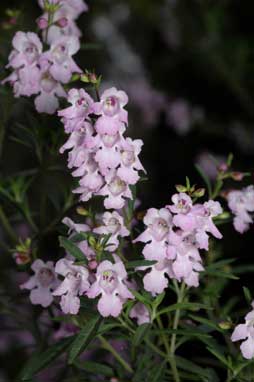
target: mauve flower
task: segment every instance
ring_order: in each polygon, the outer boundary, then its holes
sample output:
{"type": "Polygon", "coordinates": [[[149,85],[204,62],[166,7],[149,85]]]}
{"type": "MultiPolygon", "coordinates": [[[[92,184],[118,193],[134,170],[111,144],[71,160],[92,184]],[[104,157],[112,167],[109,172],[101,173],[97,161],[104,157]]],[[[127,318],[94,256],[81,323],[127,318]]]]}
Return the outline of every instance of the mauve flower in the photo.
{"type": "Polygon", "coordinates": [[[171,227],[172,223],[172,216],[168,209],[164,208],[158,210],[154,208],[150,208],[147,212],[144,218],[144,223],[147,227],[145,231],[134,240],[134,243],[140,241],[146,244],[142,252],[145,258],[149,260],[162,260],[166,258],[167,242],[167,236],[171,227]]]}
{"type": "Polygon", "coordinates": [[[80,48],[80,44],[78,39],[74,36],[63,36],[52,43],[49,51],[45,52],[43,55],[48,61],[52,63],[49,70],[51,75],[55,80],[65,84],[69,82],[73,73],[82,73],[82,70],[77,66],[75,62],[72,58],[73,55],[77,53],[80,48]]]}
{"type": "Polygon", "coordinates": [[[61,296],[61,300],[60,304],[62,311],[66,314],[78,314],[80,306],[80,300],[78,296],[82,296],[88,289],[90,285],[88,280],[89,276],[88,270],[83,266],[74,265],[74,261],[65,259],[60,259],[56,264],[55,268],[55,272],[65,277],[60,285],[54,290],[53,295],[56,296],[61,296]]]}
{"type": "Polygon", "coordinates": [[[32,32],[26,32],[17,31],[13,39],[12,44],[14,49],[11,53],[9,57],[9,62],[6,68],[11,67],[15,69],[19,68],[23,66],[30,66],[36,64],[39,57],[42,52],[42,44],[38,35],[32,32]]]}
{"type": "Polygon", "coordinates": [[[240,234],[248,230],[250,225],[254,221],[250,213],[254,211],[254,186],[249,186],[241,190],[230,191],[227,197],[229,207],[235,216],[233,221],[234,227],[240,234]]]}
{"type": "Polygon", "coordinates": [[[134,318],[138,320],[137,321],[138,325],[142,325],[142,324],[151,322],[150,315],[149,311],[145,305],[139,302],[132,307],[129,314],[130,318],[134,318]]]}
{"type": "Polygon", "coordinates": [[[245,316],[245,324],[241,324],[237,325],[231,337],[231,339],[233,342],[241,340],[244,340],[241,345],[240,347],[243,357],[247,359],[252,359],[254,356],[254,309],[245,316]]]}
{"type": "Polygon", "coordinates": [[[125,237],[129,235],[130,234],[129,230],[125,227],[123,218],[118,212],[114,211],[112,212],[105,212],[102,217],[102,218],[104,225],[95,228],[93,231],[98,234],[111,235],[107,243],[107,250],[111,252],[113,252],[118,248],[119,244],[118,236],[119,237],[125,237]]]}
{"type": "Polygon", "coordinates": [[[54,263],[50,261],[44,263],[41,259],[36,259],[31,266],[31,268],[35,274],[31,276],[29,280],[20,286],[21,289],[27,289],[31,290],[30,295],[30,299],[33,305],[40,305],[46,308],[46,307],[50,306],[53,301],[53,296],[52,291],[56,288],[59,283],[55,273],[54,267],[54,263]]]}
{"type": "Polygon", "coordinates": [[[114,86],[112,88],[105,90],[100,97],[100,101],[95,103],[93,107],[93,110],[95,114],[101,115],[112,118],[113,117],[118,120],[127,124],[128,122],[128,114],[124,107],[128,102],[128,98],[127,94],[123,91],[118,91],[114,86]]]}
{"type": "Polygon", "coordinates": [[[138,267],[138,270],[145,270],[150,269],[150,272],[146,273],[146,274],[143,279],[144,287],[146,291],[150,292],[153,296],[161,293],[167,288],[168,284],[168,279],[166,276],[167,274],[170,278],[174,278],[174,274],[172,268],[172,261],[171,261],[167,259],[164,259],[159,261],[155,264],[150,266],[138,267]]]}
{"type": "Polygon", "coordinates": [[[119,316],[122,310],[123,304],[127,299],[133,299],[134,297],[125,284],[125,281],[127,277],[127,273],[125,269],[124,264],[119,260],[114,264],[107,260],[103,260],[97,268],[96,280],[91,286],[86,295],[90,298],[94,298],[100,295],[101,296],[98,302],[98,309],[101,315],[104,317],[112,316],[115,317],[119,316]]]}

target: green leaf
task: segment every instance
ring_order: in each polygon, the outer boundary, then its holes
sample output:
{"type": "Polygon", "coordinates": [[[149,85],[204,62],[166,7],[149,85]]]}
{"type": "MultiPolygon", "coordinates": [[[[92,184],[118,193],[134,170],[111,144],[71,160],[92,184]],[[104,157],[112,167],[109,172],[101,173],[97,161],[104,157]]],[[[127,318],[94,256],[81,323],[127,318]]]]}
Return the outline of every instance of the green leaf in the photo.
{"type": "Polygon", "coordinates": [[[112,368],[106,365],[100,363],[89,361],[82,361],[84,362],[79,361],[75,361],[74,364],[77,368],[88,372],[91,373],[95,374],[96,378],[99,375],[103,375],[109,377],[110,377],[114,376],[114,372],[112,368]]]}
{"type": "Polygon", "coordinates": [[[147,323],[143,323],[145,324],[140,325],[135,332],[133,338],[133,346],[137,346],[141,343],[148,333],[151,328],[151,324],[147,323]]]}
{"type": "Polygon", "coordinates": [[[218,325],[212,321],[211,321],[208,319],[194,315],[190,314],[189,316],[194,320],[215,330],[219,332],[225,332],[221,329],[220,329],[218,325]]]}
{"type": "Polygon", "coordinates": [[[163,361],[158,367],[156,366],[154,375],[152,376],[151,381],[152,382],[156,382],[160,381],[161,382],[165,371],[166,361],[163,361]]]}
{"type": "Polygon", "coordinates": [[[127,269],[146,266],[150,266],[156,264],[157,262],[158,261],[146,260],[134,260],[136,261],[131,261],[126,264],[126,267],[127,269]]]}
{"type": "Polygon", "coordinates": [[[42,369],[46,367],[64,352],[65,352],[72,340],[73,340],[74,336],[70,337],[62,340],[58,342],[43,353],[37,353],[29,359],[28,363],[25,366],[21,373],[21,379],[22,381],[26,381],[30,379],[37,373],[42,369]]]}
{"type": "Polygon", "coordinates": [[[243,290],[245,298],[248,304],[252,304],[251,303],[253,299],[251,295],[251,294],[250,290],[246,287],[243,287],[243,290]]]}
{"type": "Polygon", "coordinates": [[[221,352],[217,349],[212,348],[208,347],[207,346],[207,350],[211,353],[218,359],[228,368],[232,370],[232,367],[230,363],[221,352]]]}
{"type": "Polygon", "coordinates": [[[96,316],[88,321],[87,323],[80,331],[76,336],[75,339],[72,344],[69,352],[68,363],[72,364],[81,351],[81,350],[84,351],[91,341],[95,336],[102,321],[102,320],[101,316],[96,316]]]}
{"type": "Polygon", "coordinates": [[[69,240],[64,237],[60,236],[59,238],[60,244],[65,250],[77,260],[81,262],[87,263],[87,259],[84,254],[73,242],[69,240]]]}
{"type": "Polygon", "coordinates": [[[222,271],[214,270],[212,270],[206,269],[204,273],[205,274],[207,274],[214,277],[229,279],[237,280],[240,278],[236,276],[231,273],[222,271]]]}
{"type": "Polygon", "coordinates": [[[161,310],[157,313],[157,316],[177,310],[186,310],[197,311],[201,309],[209,310],[213,309],[212,308],[203,304],[197,303],[177,303],[161,310]]]}

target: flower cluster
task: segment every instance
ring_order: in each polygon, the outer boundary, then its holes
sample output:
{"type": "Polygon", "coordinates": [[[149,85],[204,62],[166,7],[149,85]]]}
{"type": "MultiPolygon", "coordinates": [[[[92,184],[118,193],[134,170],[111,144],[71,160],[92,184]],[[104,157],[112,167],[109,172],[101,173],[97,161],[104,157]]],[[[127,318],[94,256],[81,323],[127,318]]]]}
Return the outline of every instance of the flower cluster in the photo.
{"type": "Polygon", "coordinates": [[[73,73],[81,73],[81,70],[72,58],[80,49],[79,34],[74,27],[75,23],[71,21],[77,17],[85,9],[85,5],[82,0],[74,1],[63,0],[59,1],[52,0],[51,2],[47,1],[40,1],[40,5],[44,8],[45,14],[40,20],[39,27],[44,30],[42,41],[36,33],[18,31],[15,35],[12,41],[13,49],[9,56],[9,61],[6,67],[12,69],[12,73],[1,82],[4,83],[9,82],[13,88],[15,97],[36,95],[35,102],[36,111],[43,113],[53,114],[59,106],[59,97],[66,97],[66,93],[63,86],[70,81],[73,73]],[[47,42],[51,45],[43,52],[43,42],[47,42]],[[64,15],[69,15],[69,17],[63,16],[64,15]]]}
{"type": "Polygon", "coordinates": [[[254,186],[249,186],[241,190],[230,191],[227,197],[229,207],[232,212],[235,216],[233,222],[235,230],[239,232],[239,233],[243,233],[249,229],[249,225],[254,221],[250,213],[250,212],[254,212],[254,186]]]}
{"type": "Polygon", "coordinates": [[[145,289],[153,294],[161,294],[168,284],[168,280],[165,275],[178,281],[183,281],[189,286],[193,286],[197,287],[199,284],[199,272],[203,270],[202,261],[199,250],[203,249],[208,250],[209,238],[208,233],[219,239],[223,237],[213,222],[213,218],[222,213],[222,209],[219,203],[211,200],[202,204],[197,204],[193,205],[191,198],[185,193],[174,194],[172,200],[173,204],[159,210],[154,208],[148,210],[144,218],[144,222],[147,228],[143,233],[135,239],[135,242],[142,242],[146,244],[142,252],[146,260],[155,260],[156,264],[146,267],[142,267],[142,270],[151,269],[144,277],[144,285],[145,289]]]}
{"type": "Polygon", "coordinates": [[[81,194],[80,201],[88,201],[93,195],[99,195],[104,196],[104,205],[106,209],[114,209],[118,210],[124,207],[126,199],[132,199],[132,194],[130,186],[135,185],[140,178],[139,171],[144,169],[138,157],[140,153],[143,142],[140,140],[133,140],[129,137],[125,138],[123,134],[126,128],[128,121],[128,115],[124,107],[128,103],[128,98],[124,91],[119,91],[115,88],[110,88],[101,95],[100,101],[94,102],[90,95],[83,90],[73,89],[69,91],[68,100],[72,105],[57,113],[62,119],[66,133],[70,134],[69,138],[65,144],[61,147],[60,152],[62,153],[66,150],[70,150],[68,160],[68,167],[76,169],[71,173],[75,177],[80,177],[79,186],[73,193],[81,194]]]}
{"type": "Polygon", "coordinates": [[[245,324],[240,324],[236,326],[232,335],[231,338],[233,342],[241,340],[244,340],[241,345],[240,347],[243,357],[247,359],[250,359],[254,357],[254,302],[252,302],[252,307],[253,307],[252,311],[248,313],[245,317],[245,324]]]}

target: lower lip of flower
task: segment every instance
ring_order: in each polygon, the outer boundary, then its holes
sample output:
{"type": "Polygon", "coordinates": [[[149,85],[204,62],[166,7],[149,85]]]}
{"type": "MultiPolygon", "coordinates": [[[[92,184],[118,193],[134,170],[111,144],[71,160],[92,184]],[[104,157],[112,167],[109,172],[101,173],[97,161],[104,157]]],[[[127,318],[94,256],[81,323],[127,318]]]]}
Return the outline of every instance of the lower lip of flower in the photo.
{"type": "Polygon", "coordinates": [[[121,194],[126,188],[126,183],[118,177],[115,178],[115,179],[110,182],[109,187],[110,192],[115,196],[117,196],[121,194]]]}

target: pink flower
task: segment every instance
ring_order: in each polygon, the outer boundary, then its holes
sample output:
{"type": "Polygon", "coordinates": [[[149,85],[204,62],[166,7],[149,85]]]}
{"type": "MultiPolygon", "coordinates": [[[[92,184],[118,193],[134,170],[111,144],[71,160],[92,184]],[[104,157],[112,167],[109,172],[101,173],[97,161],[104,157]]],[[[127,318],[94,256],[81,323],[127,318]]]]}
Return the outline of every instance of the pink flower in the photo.
{"type": "Polygon", "coordinates": [[[94,232],[100,234],[108,235],[109,234],[111,235],[107,243],[107,250],[111,252],[113,252],[118,248],[119,244],[118,236],[119,237],[125,237],[129,235],[130,233],[128,229],[124,226],[124,222],[123,218],[118,212],[114,211],[112,212],[106,212],[104,213],[102,218],[104,225],[98,227],[94,229],[94,232]]]}
{"type": "Polygon", "coordinates": [[[101,96],[100,102],[95,102],[93,109],[95,114],[102,115],[106,117],[117,117],[118,120],[127,124],[128,122],[128,114],[124,107],[128,102],[128,98],[127,94],[123,91],[118,91],[114,86],[112,88],[105,90],[101,96]]]}
{"type": "Polygon", "coordinates": [[[51,305],[53,301],[53,296],[52,291],[56,288],[59,283],[55,273],[54,266],[53,262],[49,261],[45,263],[42,260],[38,259],[33,262],[31,268],[35,274],[31,276],[29,280],[20,286],[21,289],[26,289],[31,290],[30,295],[30,299],[33,305],[40,305],[45,308],[51,305]]]}
{"type": "Polygon", "coordinates": [[[65,259],[60,259],[56,264],[55,268],[55,272],[65,277],[60,285],[54,290],[53,295],[56,296],[61,296],[61,300],[60,304],[62,311],[66,314],[78,314],[80,306],[80,300],[78,296],[83,295],[88,289],[90,285],[88,280],[89,274],[88,270],[82,266],[74,265],[74,261],[69,260],[65,259]]]}
{"type": "Polygon", "coordinates": [[[19,31],[15,35],[12,42],[14,49],[11,53],[9,57],[9,63],[6,67],[11,67],[15,69],[19,68],[23,66],[27,66],[36,65],[37,61],[39,57],[42,52],[42,44],[39,38],[35,33],[31,32],[27,32],[27,33],[19,31]]]}
{"type": "Polygon", "coordinates": [[[202,265],[202,261],[198,249],[198,245],[194,233],[190,234],[180,230],[175,232],[171,231],[169,235],[169,245],[167,249],[167,255],[170,260],[172,260],[172,268],[175,278],[179,281],[183,281],[189,286],[193,286],[197,287],[199,284],[199,272],[204,270],[202,265]]]}
{"type": "Polygon", "coordinates": [[[114,264],[107,260],[102,261],[97,269],[96,280],[91,286],[87,293],[89,298],[94,298],[101,295],[98,304],[98,309],[101,315],[104,317],[112,316],[115,317],[119,316],[122,310],[123,304],[127,299],[132,299],[133,296],[125,284],[125,281],[127,277],[127,273],[125,269],[124,264],[119,260],[114,264]]]}
{"type": "Polygon", "coordinates": [[[57,109],[59,105],[58,97],[66,97],[66,94],[61,84],[54,79],[50,73],[50,68],[51,68],[50,64],[46,59],[42,58],[40,61],[41,72],[40,76],[39,87],[40,94],[35,98],[35,102],[36,110],[41,113],[44,112],[50,114],[54,114],[57,109]]]}
{"type": "Polygon", "coordinates": [[[59,116],[63,117],[63,121],[67,128],[66,132],[68,133],[80,129],[80,126],[87,117],[91,111],[92,105],[93,105],[93,101],[89,94],[83,89],[71,89],[68,93],[68,102],[72,104],[72,105],[62,110],[58,111],[59,116]]]}
{"type": "Polygon", "coordinates": [[[120,149],[121,157],[121,164],[117,171],[117,175],[124,181],[129,184],[133,185],[137,183],[140,177],[138,171],[145,171],[138,157],[141,151],[141,148],[143,144],[142,140],[132,140],[131,138],[127,138],[121,141],[120,149]]]}
{"type": "Polygon", "coordinates": [[[80,44],[78,39],[74,36],[63,36],[52,43],[49,51],[44,53],[43,55],[46,59],[52,63],[49,70],[51,75],[55,80],[65,84],[69,82],[73,73],[81,73],[81,70],[76,64],[72,58],[73,55],[77,53],[80,48],[80,44]]]}
{"type": "Polygon", "coordinates": [[[250,225],[253,221],[252,216],[248,213],[254,211],[254,186],[250,186],[240,191],[231,191],[228,195],[228,203],[229,207],[235,216],[233,224],[236,231],[242,233],[248,230],[250,225]]]}
{"type": "Polygon", "coordinates": [[[130,315],[129,313],[130,318],[136,318],[137,320],[138,325],[142,325],[142,324],[151,322],[150,315],[149,311],[145,305],[139,302],[135,304],[130,311],[130,315]]]}
{"type": "Polygon", "coordinates": [[[143,279],[144,286],[145,290],[149,292],[153,295],[159,294],[161,293],[167,288],[168,284],[168,278],[164,275],[168,275],[170,278],[174,278],[174,274],[172,270],[172,262],[167,259],[163,259],[165,260],[161,260],[155,264],[150,266],[140,267],[137,269],[142,270],[150,269],[150,272],[146,273],[146,274],[143,279]]]}
{"type": "Polygon", "coordinates": [[[66,217],[62,220],[62,223],[69,227],[68,235],[74,232],[78,233],[82,232],[86,232],[90,230],[90,227],[86,224],[77,224],[73,222],[70,218],[66,217]]]}
{"type": "Polygon", "coordinates": [[[172,216],[168,209],[164,208],[158,210],[154,208],[150,208],[147,212],[144,218],[144,223],[147,227],[145,231],[134,240],[134,242],[140,241],[146,244],[142,252],[145,258],[149,260],[162,260],[166,258],[167,242],[167,236],[169,232],[170,228],[172,224],[172,216]]]}
{"type": "Polygon", "coordinates": [[[105,196],[104,203],[105,209],[115,209],[117,210],[123,208],[126,199],[132,199],[132,194],[130,189],[127,183],[122,180],[116,173],[113,169],[105,177],[106,184],[101,188],[97,195],[105,196]]]}
{"type": "Polygon", "coordinates": [[[252,359],[254,356],[254,309],[245,316],[245,324],[241,324],[237,325],[231,337],[231,339],[233,342],[241,340],[244,340],[241,345],[240,347],[243,357],[247,359],[252,359]]]}
{"type": "Polygon", "coordinates": [[[171,205],[167,206],[168,209],[175,214],[176,214],[173,218],[173,223],[178,227],[185,231],[190,231],[194,229],[196,225],[196,219],[194,215],[192,213],[192,201],[190,197],[186,194],[184,193],[180,193],[178,194],[173,194],[172,199],[173,205],[171,205]]]}

